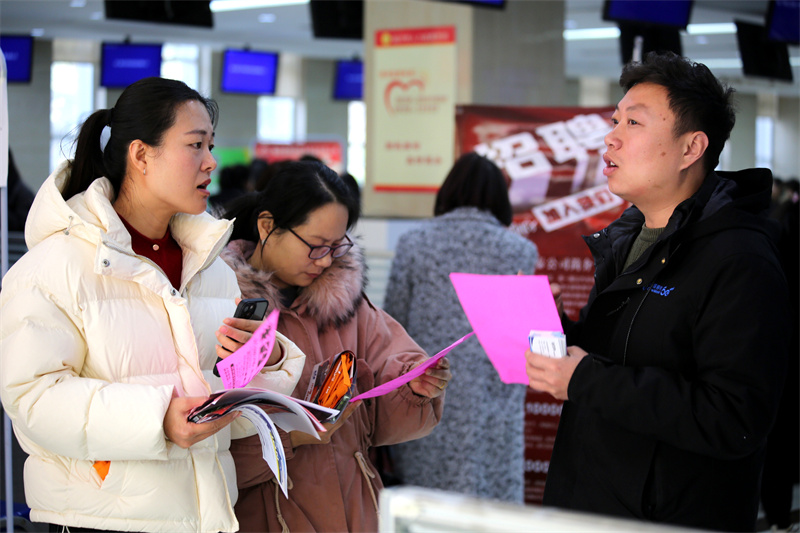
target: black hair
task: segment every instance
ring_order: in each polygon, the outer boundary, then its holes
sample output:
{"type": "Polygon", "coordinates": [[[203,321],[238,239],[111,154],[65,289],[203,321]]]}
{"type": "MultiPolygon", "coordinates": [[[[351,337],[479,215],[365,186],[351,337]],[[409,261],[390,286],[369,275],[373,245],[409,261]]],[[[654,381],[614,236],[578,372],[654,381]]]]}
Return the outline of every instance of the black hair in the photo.
{"type": "Polygon", "coordinates": [[[221,190],[235,189],[238,190],[245,190],[250,176],[250,166],[243,164],[233,164],[225,167],[220,171],[219,180],[219,186],[221,190]]]}
{"type": "Polygon", "coordinates": [[[71,170],[62,192],[63,199],[67,199],[85,190],[97,178],[103,176],[109,179],[117,196],[127,171],[127,151],[131,142],[138,140],[155,147],[160,146],[166,131],[175,124],[178,106],[190,101],[197,101],[204,105],[214,126],[218,117],[218,105],[212,100],[204,97],[181,81],[156,77],[148,77],[129,85],[122,93],[113,108],[96,111],[85,120],[77,137],[74,158],[71,162],[71,170]],[[107,125],[110,129],[110,136],[105,148],[101,148],[101,133],[107,125]]]}
{"type": "Polygon", "coordinates": [[[499,167],[489,159],[474,152],[470,152],[461,156],[454,164],[439,190],[435,199],[434,216],[441,215],[459,207],[470,206],[489,211],[505,226],[510,226],[512,219],[512,210],[508,194],[508,182],[499,167]]]}
{"type": "Polygon", "coordinates": [[[274,227],[284,231],[305,224],[310,213],[318,208],[331,203],[339,203],[347,209],[348,214],[347,229],[351,229],[356,223],[359,217],[359,206],[348,187],[335,172],[323,164],[311,161],[285,161],[270,178],[262,190],[237,198],[227,208],[222,217],[235,220],[231,240],[244,239],[254,242],[258,241],[258,215],[266,210],[272,215],[274,227]]]}
{"type": "Polygon", "coordinates": [[[340,177],[343,181],[349,188],[351,193],[360,207],[361,201],[361,192],[360,187],[355,177],[346,171],[340,173],[340,177]]]}
{"type": "Polygon", "coordinates": [[[719,156],[735,124],[735,109],[732,101],[733,89],[720,82],[705,65],[693,62],[672,52],[659,53],[649,52],[642,63],[633,62],[624,66],[619,82],[625,93],[635,85],[643,83],[652,83],[662,86],[667,90],[669,107],[675,116],[674,134],[675,138],[689,131],[703,131],[709,139],[709,145],[703,156],[703,163],[706,173],[712,170],[719,164],[719,156]]]}

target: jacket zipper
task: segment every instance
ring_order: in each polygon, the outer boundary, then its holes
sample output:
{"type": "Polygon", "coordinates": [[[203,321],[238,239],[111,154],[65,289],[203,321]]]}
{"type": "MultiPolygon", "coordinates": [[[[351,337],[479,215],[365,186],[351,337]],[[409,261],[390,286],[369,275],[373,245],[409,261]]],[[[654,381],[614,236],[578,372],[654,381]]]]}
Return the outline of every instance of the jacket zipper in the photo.
{"type": "Polygon", "coordinates": [[[629,328],[626,337],[625,345],[623,355],[623,366],[626,366],[627,352],[629,341],[630,336],[635,319],[650,291],[646,289],[646,292],[644,296],[637,307],[635,312],[629,323],[629,328]]]}
{"type": "MultiPolygon", "coordinates": [[[[648,288],[645,288],[646,292],[645,296],[641,300],[630,322],[629,327],[626,338],[623,355],[623,366],[626,366],[627,352],[629,341],[630,336],[635,319],[650,291],[648,288]]],[[[682,243],[678,243],[673,251],[671,255],[674,256],[675,252],[679,249],[682,243]]],[[[655,276],[648,286],[648,287],[652,286],[652,284],[655,279],[655,276]]]]}

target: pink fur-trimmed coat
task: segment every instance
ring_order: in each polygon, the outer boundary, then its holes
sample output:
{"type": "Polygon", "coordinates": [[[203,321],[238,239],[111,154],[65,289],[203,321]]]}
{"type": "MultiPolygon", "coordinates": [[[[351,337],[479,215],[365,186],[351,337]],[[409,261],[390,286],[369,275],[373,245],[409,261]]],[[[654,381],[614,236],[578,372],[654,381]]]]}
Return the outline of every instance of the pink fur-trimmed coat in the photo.
{"type": "MultiPolygon", "coordinates": [[[[305,445],[292,449],[287,436],[282,434],[290,478],[288,501],[274,482],[271,472],[261,457],[261,447],[257,436],[236,441],[231,448],[236,466],[240,494],[235,509],[242,531],[372,531],[378,531],[377,495],[382,486],[377,470],[369,461],[369,448],[416,439],[427,435],[441,419],[444,397],[433,400],[415,395],[406,385],[384,396],[365,401],[333,435],[329,444],[305,445]]],[[[287,307],[282,301],[280,290],[271,281],[272,274],[256,270],[246,262],[256,248],[253,242],[239,240],[231,242],[221,256],[236,272],[243,297],[264,297],[281,311],[278,330],[296,343],[306,355],[306,366],[292,396],[303,398],[314,366],[344,350],[352,350],[357,356],[357,392],[363,392],[405,373],[418,361],[428,356],[393,318],[372,304],[363,292],[366,281],[366,270],[361,250],[357,244],[344,256],[334,260],[331,266],[309,286],[299,290],[293,302],[287,307]]]]}

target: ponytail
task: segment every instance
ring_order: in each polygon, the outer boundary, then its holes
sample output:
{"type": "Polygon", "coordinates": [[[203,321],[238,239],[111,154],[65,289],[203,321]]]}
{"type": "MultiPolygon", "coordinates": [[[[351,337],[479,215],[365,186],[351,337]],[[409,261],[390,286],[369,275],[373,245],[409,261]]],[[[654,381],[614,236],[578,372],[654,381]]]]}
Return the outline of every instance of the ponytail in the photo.
{"type": "Polygon", "coordinates": [[[259,199],[261,192],[252,192],[239,196],[228,203],[222,217],[229,220],[234,219],[233,229],[230,240],[235,240],[244,239],[256,243],[259,239],[257,224],[258,214],[263,210],[258,207],[264,202],[259,199]]]}
{"type": "MultiPolygon", "coordinates": [[[[76,141],[75,156],[71,163],[69,173],[61,196],[66,200],[79,193],[85,191],[96,178],[107,175],[104,165],[100,139],[103,130],[108,123],[108,119],[112,110],[100,110],[95,112],[83,123],[76,141]]],[[[113,188],[118,192],[120,183],[116,183],[113,188]]]]}

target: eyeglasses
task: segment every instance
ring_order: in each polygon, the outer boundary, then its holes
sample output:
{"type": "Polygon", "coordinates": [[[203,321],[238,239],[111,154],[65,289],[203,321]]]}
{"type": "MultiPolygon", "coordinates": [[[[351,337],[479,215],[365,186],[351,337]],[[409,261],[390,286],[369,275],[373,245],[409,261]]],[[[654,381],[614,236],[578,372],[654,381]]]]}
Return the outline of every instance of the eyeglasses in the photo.
{"type": "Polygon", "coordinates": [[[335,246],[321,245],[315,246],[310,244],[291,229],[287,229],[289,231],[309,247],[309,252],[308,257],[313,260],[319,260],[331,253],[333,258],[338,258],[347,254],[354,244],[346,234],[345,236],[346,242],[335,246]]]}

